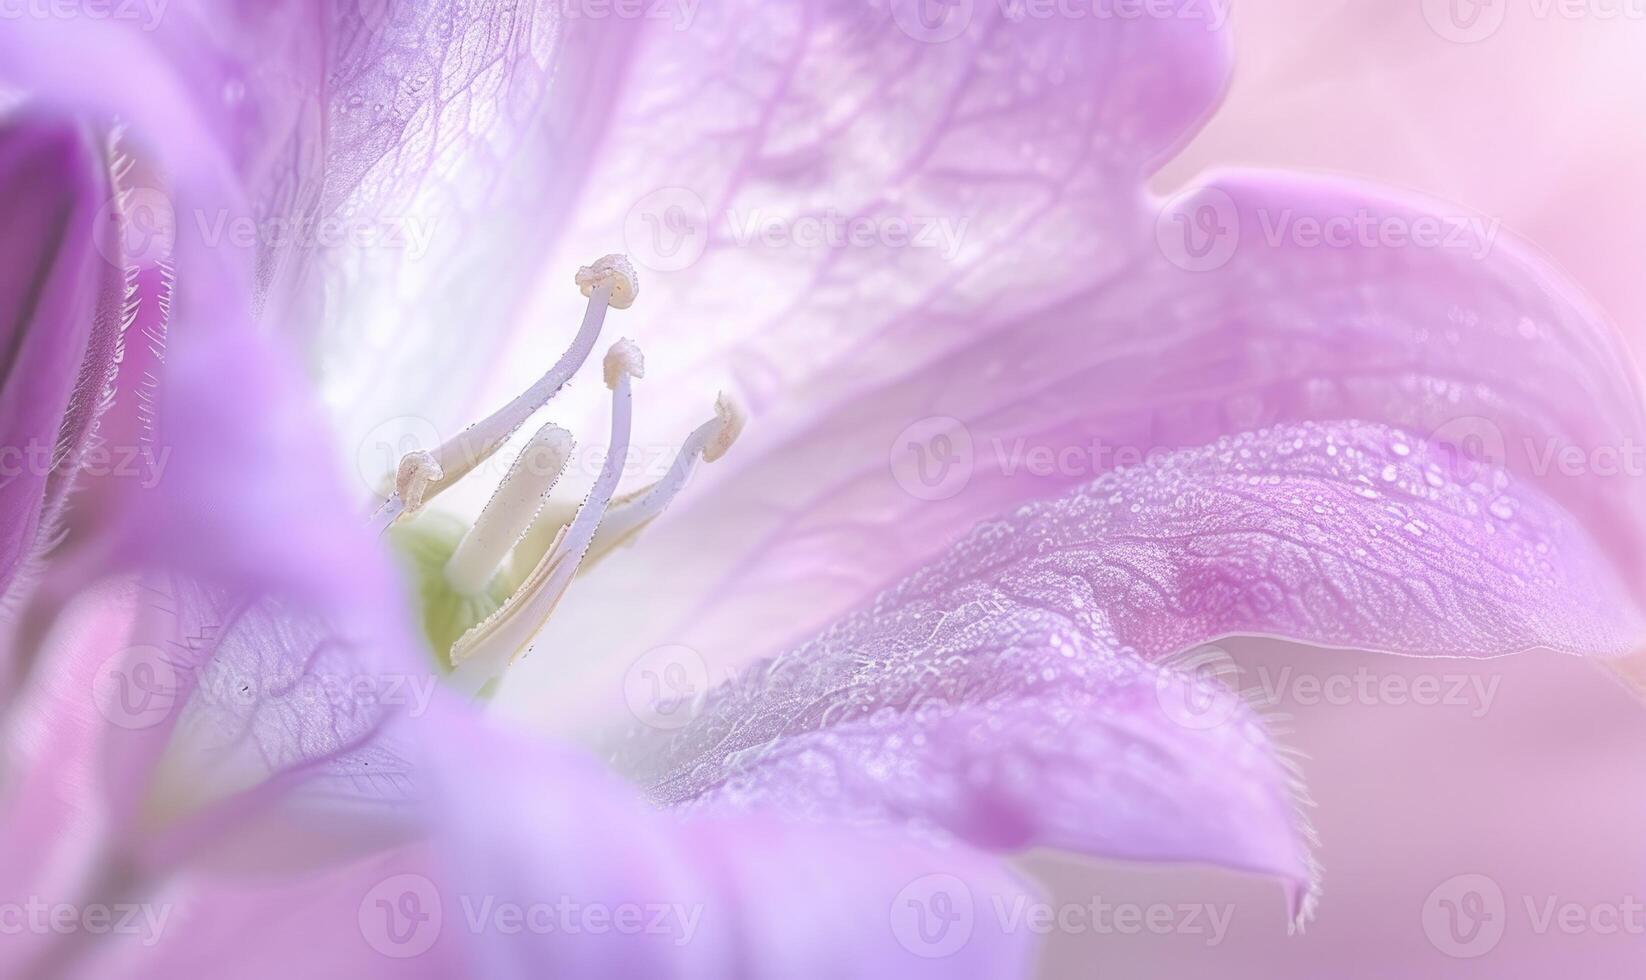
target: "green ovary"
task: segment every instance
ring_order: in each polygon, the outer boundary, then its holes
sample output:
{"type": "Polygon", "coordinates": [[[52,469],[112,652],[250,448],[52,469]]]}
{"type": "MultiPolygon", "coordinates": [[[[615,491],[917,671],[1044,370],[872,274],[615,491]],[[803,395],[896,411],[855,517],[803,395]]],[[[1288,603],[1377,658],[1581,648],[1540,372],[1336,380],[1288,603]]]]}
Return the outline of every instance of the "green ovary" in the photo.
{"type": "Polygon", "coordinates": [[[421,611],[423,631],[441,668],[450,671],[450,649],[461,636],[500,608],[509,595],[509,586],[504,576],[496,574],[481,595],[464,595],[456,592],[445,579],[444,568],[467,530],[467,525],[453,516],[436,512],[427,512],[390,529],[389,541],[407,571],[421,611]]]}

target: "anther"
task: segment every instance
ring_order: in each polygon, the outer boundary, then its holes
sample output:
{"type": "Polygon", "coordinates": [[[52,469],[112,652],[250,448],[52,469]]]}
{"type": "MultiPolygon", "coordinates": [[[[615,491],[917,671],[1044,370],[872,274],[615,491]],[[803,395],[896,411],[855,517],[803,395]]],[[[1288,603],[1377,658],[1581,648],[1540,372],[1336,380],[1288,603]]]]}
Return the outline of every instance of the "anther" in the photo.
{"type": "Polygon", "coordinates": [[[452,681],[460,690],[475,694],[505,669],[515,656],[523,653],[546,622],[569,585],[596,532],[623,471],[629,447],[632,417],[631,381],[643,374],[643,361],[638,347],[626,339],[613,345],[604,361],[607,384],[613,391],[611,435],[605,462],[591,489],[570,524],[562,530],[554,544],[499,611],[461,637],[451,648],[452,681]]]}
{"type": "Polygon", "coordinates": [[[705,462],[714,462],[726,453],[742,431],[747,417],[740,406],[723,392],[715,402],[715,418],[699,426],[685,440],[666,474],[655,484],[615,502],[609,509],[591,545],[585,563],[592,564],[616,548],[630,541],[647,525],[661,515],[684,488],[694,471],[699,457],[705,462]]]}
{"type": "Polygon", "coordinates": [[[478,595],[488,588],[502,563],[536,516],[570,458],[574,443],[569,431],[548,423],[536,433],[517,457],[508,473],[446,564],[444,572],[446,580],[453,590],[462,595],[478,595]]]}
{"type": "Polygon", "coordinates": [[[384,528],[404,514],[409,514],[445,490],[495,453],[531,416],[555,396],[587,360],[598,340],[608,307],[623,309],[631,306],[638,294],[638,277],[625,256],[608,255],[579,270],[574,280],[589,300],[580,329],[569,348],[549,370],[521,394],[483,420],[431,451],[419,451],[430,459],[418,460],[419,473],[438,473],[418,485],[419,500],[414,504],[402,495],[398,479],[395,495],[380,506],[372,518],[373,527],[384,528]],[[433,468],[426,465],[432,458],[433,468]]]}

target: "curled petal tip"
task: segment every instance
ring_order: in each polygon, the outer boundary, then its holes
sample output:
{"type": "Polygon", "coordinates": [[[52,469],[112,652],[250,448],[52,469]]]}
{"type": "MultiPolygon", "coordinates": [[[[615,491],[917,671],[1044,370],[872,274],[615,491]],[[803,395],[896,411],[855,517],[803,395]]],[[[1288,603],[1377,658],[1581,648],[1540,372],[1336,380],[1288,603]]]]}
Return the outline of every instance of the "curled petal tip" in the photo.
{"type": "Polygon", "coordinates": [[[602,285],[609,285],[611,290],[607,305],[617,309],[628,309],[638,296],[639,286],[638,275],[631,262],[623,254],[609,254],[595,261],[592,265],[581,267],[574,278],[584,297],[591,297],[595,289],[602,285]]]}

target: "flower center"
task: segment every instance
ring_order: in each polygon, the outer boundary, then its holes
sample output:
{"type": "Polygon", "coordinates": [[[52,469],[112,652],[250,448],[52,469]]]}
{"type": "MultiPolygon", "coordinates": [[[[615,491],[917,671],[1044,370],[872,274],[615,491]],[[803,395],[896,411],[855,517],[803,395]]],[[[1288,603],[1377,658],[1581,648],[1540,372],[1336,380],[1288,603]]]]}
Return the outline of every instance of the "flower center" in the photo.
{"type": "Polygon", "coordinates": [[[579,271],[575,280],[590,303],[571,347],[543,376],[506,405],[437,448],[407,453],[398,466],[393,491],[369,518],[379,533],[393,528],[391,539],[416,570],[426,632],[458,689],[472,695],[480,693],[530,648],[579,570],[635,538],[684,488],[700,459],[710,463],[726,453],[746,421],[739,407],[723,394],[716,401],[714,417],[688,434],[669,470],[657,483],[622,497],[614,496],[629,452],[633,381],[644,376],[644,361],[639,347],[625,338],[612,345],[604,358],[604,379],[612,395],[612,425],[604,463],[589,492],[568,522],[560,513],[545,513],[544,504],[572,456],[573,435],[551,422],[537,429],[471,527],[435,514],[413,521],[426,504],[498,451],[532,416],[555,396],[586,361],[598,340],[607,308],[627,309],[638,295],[638,277],[625,257],[612,254],[579,271]],[[554,522],[552,542],[515,587],[500,572],[512,561],[529,558],[527,542],[549,540],[547,522],[554,522]]]}

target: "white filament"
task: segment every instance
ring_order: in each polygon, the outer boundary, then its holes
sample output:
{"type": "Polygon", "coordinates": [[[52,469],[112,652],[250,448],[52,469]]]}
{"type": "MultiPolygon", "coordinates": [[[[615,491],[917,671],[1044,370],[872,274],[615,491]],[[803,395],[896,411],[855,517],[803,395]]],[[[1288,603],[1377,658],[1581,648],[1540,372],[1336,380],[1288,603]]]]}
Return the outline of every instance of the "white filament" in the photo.
{"type": "Polygon", "coordinates": [[[684,488],[694,471],[697,461],[712,462],[725,454],[742,430],[746,418],[740,407],[724,393],[716,401],[715,418],[701,425],[686,438],[666,474],[657,482],[643,491],[613,505],[608,511],[591,545],[588,557],[591,561],[603,556],[630,539],[642,528],[663,513],[684,488]]]}
{"type": "Polygon", "coordinates": [[[450,679],[459,690],[474,695],[504,670],[515,657],[529,651],[532,640],[547,621],[566,590],[592,540],[619,481],[628,455],[632,416],[631,379],[639,377],[643,367],[638,348],[627,340],[614,344],[606,359],[607,378],[613,392],[611,435],[604,466],[576,515],[526,580],[493,616],[469,631],[454,644],[450,656],[454,669],[450,679]]]}
{"type": "Polygon", "coordinates": [[[446,564],[444,574],[448,585],[459,594],[473,596],[481,594],[488,588],[501,564],[535,517],[569,461],[574,443],[569,431],[548,423],[536,433],[517,457],[508,473],[446,564]]]}

